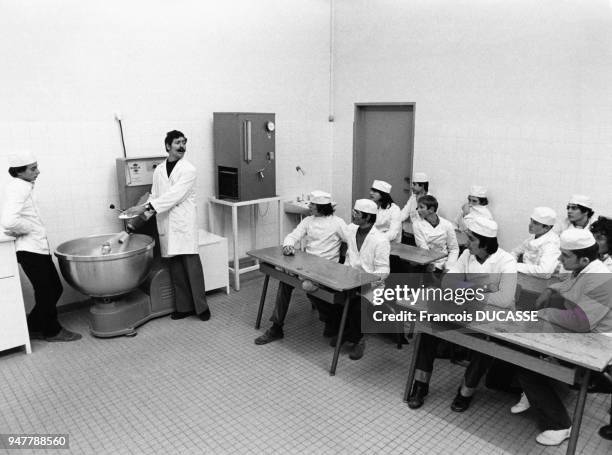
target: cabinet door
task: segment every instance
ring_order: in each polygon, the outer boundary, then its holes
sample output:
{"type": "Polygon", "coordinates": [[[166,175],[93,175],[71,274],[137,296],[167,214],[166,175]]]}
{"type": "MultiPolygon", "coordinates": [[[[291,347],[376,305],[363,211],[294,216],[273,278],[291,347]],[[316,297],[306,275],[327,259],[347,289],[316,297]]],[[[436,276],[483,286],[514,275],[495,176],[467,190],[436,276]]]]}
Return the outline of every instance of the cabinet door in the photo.
{"type": "Polygon", "coordinates": [[[199,252],[203,268],[206,288],[207,291],[216,289],[228,286],[229,280],[227,261],[228,256],[227,245],[227,239],[222,238],[217,242],[199,246],[199,252]]]}
{"type": "Polygon", "coordinates": [[[26,352],[30,352],[29,338],[24,306],[19,278],[18,275],[12,277],[0,279],[0,313],[3,315],[0,318],[0,351],[11,348],[26,345],[26,352]]]}

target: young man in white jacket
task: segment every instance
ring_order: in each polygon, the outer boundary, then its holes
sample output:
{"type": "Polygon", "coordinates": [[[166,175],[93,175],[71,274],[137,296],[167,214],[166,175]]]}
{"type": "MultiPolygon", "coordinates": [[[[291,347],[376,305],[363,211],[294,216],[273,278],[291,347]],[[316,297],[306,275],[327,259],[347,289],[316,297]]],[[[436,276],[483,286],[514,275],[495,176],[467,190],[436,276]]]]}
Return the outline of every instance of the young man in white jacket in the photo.
{"type": "Polygon", "coordinates": [[[470,189],[467,199],[468,201],[462,207],[455,220],[457,227],[460,231],[464,232],[468,229],[466,224],[468,219],[478,217],[480,217],[492,220],[494,219],[492,214],[488,208],[488,203],[487,188],[473,184],[470,189]]]}
{"type": "MultiPolygon", "coordinates": [[[[375,227],[378,208],[377,204],[371,200],[361,199],[355,202],[352,214],[352,223],[345,230],[345,240],[348,246],[347,250],[346,265],[365,272],[378,275],[382,280],[388,276],[390,271],[389,263],[390,249],[389,239],[375,227]]],[[[350,301],[342,343],[347,342],[353,343],[349,357],[353,360],[358,360],[364,355],[365,345],[361,324],[361,316],[362,308],[367,308],[372,298],[372,288],[370,285],[367,290],[362,290],[363,294],[350,301]]],[[[330,319],[339,326],[343,310],[341,305],[331,305],[330,319]]],[[[338,340],[335,336],[330,343],[332,347],[336,346],[338,340]]]]}
{"type": "Polygon", "coordinates": [[[419,220],[418,207],[418,199],[423,196],[428,194],[429,186],[429,179],[426,173],[420,172],[416,172],[413,177],[411,184],[411,194],[406,204],[400,213],[400,219],[402,222],[402,243],[413,245],[415,244],[414,234],[411,232],[413,223],[419,220]]]}
{"type": "Polygon", "coordinates": [[[35,181],[40,173],[36,158],[28,151],[9,157],[9,173],[13,178],[6,187],[5,200],[1,218],[1,223],[5,233],[16,238],[15,243],[18,261],[33,287],[35,296],[35,304],[27,319],[31,338],[44,339],[51,342],[62,341],[66,342],[79,340],[81,336],[62,327],[59,322],[56,306],[63,290],[61,282],[51,256],[47,237],[33,193],[35,181]]]}
{"type": "MultiPolygon", "coordinates": [[[[495,221],[481,217],[474,217],[467,220],[468,247],[461,255],[458,260],[449,270],[442,282],[444,288],[456,288],[458,283],[462,287],[471,282],[471,287],[481,289],[484,294],[484,303],[507,309],[513,309],[517,282],[516,262],[512,255],[498,247],[497,238],[498,225],[495,221]]],[[[429,383],[432,373],[439,339],[423,333],[417,355],[415,377],[408,403],[410,408],[416,409],[421,407],[429,390],[429,383]]],[[[451,409],[456,412],[462,412],[468,409],[479,382],[491,363],[492,358],[483,354],[474,353],[464,375],[464,379],[451,405],[451,409]]]]}
{"type": "Polygon", "coordinates": [[[537,275],[539,278],[548,279],[553,273],[558,265],[558,260],[560,252],[559,245],[559,237],[553,230],[556,220],[556,214],[553,209],[546,207],[536,207],[530,217],[529,230],[530,236],[520,245],[512,251],[512,254],[518,262],[517,269],[520,273],[537,275]]]}
{"type": "MultiPolygon", "coordinates": [[[[334,215],[331,195],[322,191],[312,191],[311,196],[310,209],[311,215],[303,219],[297,227],[289,234],[285,238],[282,246],[284,255],[293,255],[295,251],[295,243],[305,240],[305,252],[336,262],[340,260],[340,247],[344,237],[343,231],[346,227],[346,223],[340,218],[334,215]]],[[[284,337],[283,326],[288,309],[293,289],[291,285],[281,282],[280,281],[273,313],[270,320],[273,324],[264,334],[255,339],[255,344],[260,345],[266,344],[284,337]]],[[[324,336],[332,336],[336,334],[339,326],[329,321],[328,313],[329,309],[325,302],[308,294],[308,298],[316,305],[326,323],[325,327],[324,336]]],[[[306,280],[303,285],[307,284],[306,280]]]]}
{"type": "Polygon", "coordinates": [[[167,259],[175,290],[176,310],[171,316],[172,319],[181,319],[195,313],[203,321],[210,320],[211,314],[206,299],[204,277],[198,249],[198,232],[195,188],[197,175],[196,168],[184,158],[187,140],[182,132],[174,130],[167,133],[165,140],[165,147],[169,157],[154,170],[151,196],[145,205],[129,208],[127,214],[139,215],[147,211],[155,212],[162,256],[167,259]]]}
{"type": "Polygon", "coordinates": [[[390,242],[400,243],[402,234],[400,209],[393,201],[390,194],[392,187],[389,183],[379,180],[374,180],[370,192],[370,199],[374,201],[378,207],[376,219],[376,228],[385,235],[390,242]]]}
{"type": "Polygon", "coordinates": [[[435,271],[441,272],[450,268],[456,263],[459,253],[459,248],[454,227],[451,222],[437,215],[438,202],[434,196],[428,195],[424,195],[419,198],[417,208],[419,219],[413,222],[413,226],[416,245],[421,248],[446,254],[447,256],[428,265],[428,271],[434,272],[435,271]]]}

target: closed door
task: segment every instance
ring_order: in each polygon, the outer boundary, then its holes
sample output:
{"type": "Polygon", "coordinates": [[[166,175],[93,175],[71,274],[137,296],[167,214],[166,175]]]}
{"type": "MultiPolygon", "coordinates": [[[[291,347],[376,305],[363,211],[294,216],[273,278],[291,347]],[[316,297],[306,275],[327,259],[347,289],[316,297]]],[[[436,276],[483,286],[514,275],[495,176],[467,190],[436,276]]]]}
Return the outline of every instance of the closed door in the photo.
{"type": "Polygon", "coordinates": [[[414,103],[399,103],[395,104],[356,104],[354,128],[353,181],[352,193],[353,199],[368,198],[370,185],[374,179],[384,180],[392,185],[391,196],[400,207],[404,206],[410,194],[404,189],[410,189],[410,184],[404,179],[411,178],[414,146],[414,103]]]}

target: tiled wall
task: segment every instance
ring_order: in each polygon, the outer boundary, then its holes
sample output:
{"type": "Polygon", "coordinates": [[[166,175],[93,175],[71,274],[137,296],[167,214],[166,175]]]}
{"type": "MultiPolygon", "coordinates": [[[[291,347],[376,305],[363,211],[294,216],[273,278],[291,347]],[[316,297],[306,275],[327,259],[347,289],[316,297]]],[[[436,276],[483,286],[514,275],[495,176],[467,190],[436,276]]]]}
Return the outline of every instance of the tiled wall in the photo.
{"type": "MultiPolygon", "coordinates": [[[[208,227],[207,199],[214,194],[212,115],[216,111],[275,112],[277,121],[276,140],[277,194],[289,199],[316,188],[331,190],[331,125],[327,122],[329,97],[329,5],[326,1],[236,0],[225,2],[189,0],[174,4],[166,2],[128,2],[113,0],[86,3],[75,0],[38,3],[4,0],[0,17],[0,58],[4,62],[0,87],[0,163],[15,149],[30,148],[38,156],[41,174],[35,187],[52,246],[69,239],[119,230],[121,226],[108,204],[118,204],[115,159],[123,154],[115,111],[122,111],[127,156],[164,155],[163,139],[166,132],[176,128],[188,135],[188,159],[198,167],[198,213],[200,227],[208,227]],[[300,165],[307,175],[297,174],[295,167],[300,165]]],[[[257,247],[277,244],[276,212],[262,207],[258,218],[257,247]]],[[[240,254],[253,247],[248,227],[249,209],[241,209],[240,254]]],[[[67,286],[61,304],[84,298],[67,286]]],[[[0,173],[0,202],[8,173],[0,173]]],[[[31,292],[26,285],[26,300],[31,304],[31,292]]],[[[229,235],[231,222],[225,222],[225,235],[229,235]]],[[[295,220],[286,217],[287,230],[295,220]]]]}
{"type": "MultiPolygon", "coordinates": [[[[335,45],[335,70],[334,190],[337,194],[351,176],[354,102],[416,102],[414,170],[428,172],[431,179],[430,191],[440,199],[442,214],[454,217],[473,183],[489,187],[491,208],[500,225],[500,239],[503,247],[511,248],[527,235],[527,224],[532,207],[548,204],[561,214],[571,193],[591,194],[597,209],[612,213],[612,126],[612,84],[612,10],[609,0],[595,0],[588,2],[560,2],[555,0],[498,2],[442,0],[438,1],[378,2],[376,9],[366,0],[337,0],[336,4],[335,45]]],[[[344,192],[341,207],[349,207],[348,195],[344,192]]]]}

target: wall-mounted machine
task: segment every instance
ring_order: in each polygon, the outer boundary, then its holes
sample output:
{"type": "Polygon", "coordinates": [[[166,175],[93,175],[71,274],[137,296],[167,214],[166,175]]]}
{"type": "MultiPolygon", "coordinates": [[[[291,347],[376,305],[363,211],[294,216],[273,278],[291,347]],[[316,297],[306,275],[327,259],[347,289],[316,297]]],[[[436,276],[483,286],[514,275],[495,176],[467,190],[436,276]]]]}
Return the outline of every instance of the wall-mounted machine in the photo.
{"type": "Polygon", "coordinates": [[[214,150],[217,190],[217,198],[244,201],[276,196],[275,165],[275,113],[240,113],[213,113],[214,129],[214,150]]]}

